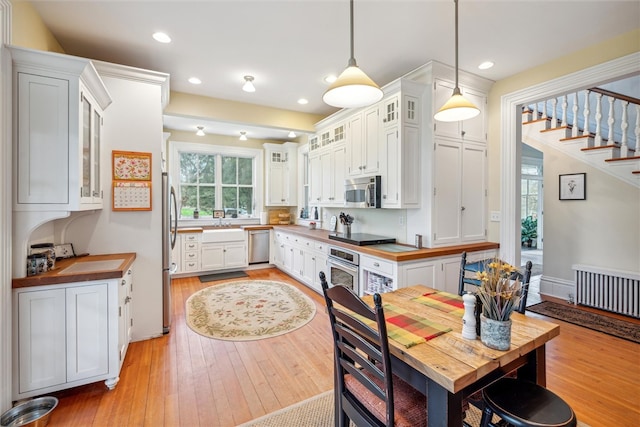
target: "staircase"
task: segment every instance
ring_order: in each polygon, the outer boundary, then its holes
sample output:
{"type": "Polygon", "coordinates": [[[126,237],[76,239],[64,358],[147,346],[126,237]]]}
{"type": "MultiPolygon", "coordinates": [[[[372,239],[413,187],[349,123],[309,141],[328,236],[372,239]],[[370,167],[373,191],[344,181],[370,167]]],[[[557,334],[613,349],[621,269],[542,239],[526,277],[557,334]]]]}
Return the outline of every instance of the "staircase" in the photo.
{"type": "Polygon", "coordinates": [[[554,148],[595,167],[617,178],[640,188],[640,150],[637,143],[640,138],[640,100],[598,88],[593,88],[553,98],[523,107],[522,118],[522,135],[524,143],[529,138],[554,148]]]}

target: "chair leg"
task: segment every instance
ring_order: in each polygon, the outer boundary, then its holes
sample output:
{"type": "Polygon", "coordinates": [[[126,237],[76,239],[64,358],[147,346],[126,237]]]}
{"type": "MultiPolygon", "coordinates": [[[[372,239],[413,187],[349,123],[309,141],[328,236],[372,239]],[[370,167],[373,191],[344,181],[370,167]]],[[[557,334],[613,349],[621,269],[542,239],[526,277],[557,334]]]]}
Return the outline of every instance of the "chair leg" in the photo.
{"type": "Polygon", "coordinates": [[[485,405],[485,407],[483,411],[480,423],[480,427],[489,427],[491,420],[493,416],[493,412],[489,407],[485,405]]]}

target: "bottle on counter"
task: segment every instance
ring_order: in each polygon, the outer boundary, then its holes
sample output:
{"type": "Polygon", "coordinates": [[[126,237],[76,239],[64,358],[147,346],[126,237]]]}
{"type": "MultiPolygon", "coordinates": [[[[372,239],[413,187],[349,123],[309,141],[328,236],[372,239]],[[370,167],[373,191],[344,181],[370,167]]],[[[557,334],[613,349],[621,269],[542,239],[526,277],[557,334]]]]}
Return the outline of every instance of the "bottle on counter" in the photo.
{"type": "Polygon", "coordinates": [[[474,294],[467,292],[462,296],[464,309],[462,332],[462,337],[466,339],[476,339],[477,336],[476,331],[476,319],[475,315],[476,297],[474,294]]]}
{"type": "Polygon", "coordinates": [[[314,219],[318,220],[319,219],[318,208],[316,207],[314,207],[314,219]]]}

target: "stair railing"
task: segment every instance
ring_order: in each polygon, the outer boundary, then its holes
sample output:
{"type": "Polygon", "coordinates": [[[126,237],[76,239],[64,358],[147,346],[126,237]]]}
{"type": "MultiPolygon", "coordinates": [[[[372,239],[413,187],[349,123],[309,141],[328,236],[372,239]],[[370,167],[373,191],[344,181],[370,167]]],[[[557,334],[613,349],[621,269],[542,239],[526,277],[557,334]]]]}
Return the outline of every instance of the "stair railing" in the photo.
{"type": "Polygon", "coordinates": [[[527,107],[534,119],[550,120],[550,128],[557,128],[563,127],[570,128],[572,137],[589,136],[593,138],[591,143],[593,147],[616,146],[620,148],[620,157],[632,157],[640,155],[638,148],[638,142],[640,138],[640,99],[598,88],[591,88],[585,90],[562,95],[532,104],[527,107]],[[636,113],[629,115],[629,105],[636,113]],[[571,108],[569,108],[569,98],[571,98],[571,108]],[[631,127],[634,133],[628,132],[631,127]],[[603,96],[606,101],[603,106],[603,96]],[[592,108],[596,109],[592,115],[592,108]],[[605,114],[607,119],[603,121],[605,114]]]}

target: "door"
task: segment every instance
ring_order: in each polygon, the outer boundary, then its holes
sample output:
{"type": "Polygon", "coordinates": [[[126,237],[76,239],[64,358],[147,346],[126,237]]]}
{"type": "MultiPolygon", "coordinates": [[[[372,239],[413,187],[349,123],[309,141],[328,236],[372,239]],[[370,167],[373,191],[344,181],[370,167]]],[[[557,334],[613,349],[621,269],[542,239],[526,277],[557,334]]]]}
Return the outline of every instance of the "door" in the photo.
{"type": "Polygon", "coordinates": [[[66,382],[65,297],[65,289],[56,289],[43,291],[21,292],[17,294],[18,324],[13,326],[18,327],[19,393],[25,393],[29,391],[64,383],[66,382]]]}
{"type": "Polygon", "coordinates": [[[109,369],[108,357],[109,353],[108,314],[108,283],[66,288],[67,353],[67,381],[70,382],[108,373],[109,369]]]}

